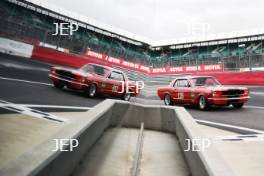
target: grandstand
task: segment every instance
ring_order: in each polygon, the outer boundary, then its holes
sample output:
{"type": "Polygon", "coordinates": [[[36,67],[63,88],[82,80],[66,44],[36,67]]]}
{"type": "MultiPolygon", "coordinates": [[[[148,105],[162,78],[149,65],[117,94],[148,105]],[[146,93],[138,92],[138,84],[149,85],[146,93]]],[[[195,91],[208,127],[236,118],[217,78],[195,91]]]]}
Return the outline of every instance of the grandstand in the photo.
{"type": "Polygon", "coordinates": [[[0,16],[1,20],[0,25],[0,37],[8,38],[36,45],[43,44],[47,46],[53,46],[54,49],[63,48],[71,53],[80,54],[84,53],[89,49],[114,57],[141,64],[152,67],[179,66],[195,66],[205,64],[223,64],[223,69],[232,70],[238,70],[242,68],[246,68],[250,70],[264,67],[263,48],[263,42],[264,34],[259,34],[236,37],[231,37],[219,39],[212,39],[197,41],[180,42],[170,44],[154,45],[146,41],[141,41],[132,37],[121,34],[95,26],[84,21],[81,21],[74,18],[55,11],[27,1],[17,0],[4,0],[0,2],[0,16]],[[79,26],[79,30],[70,36],[52,35],[55,31],[55,25],[52,23],[59,23],[62,22],[76,22],[79,26]]]}
{"type": "Polygon", "coordinates": [[[223,64],[225,68],[235,70],[233,69],[244,68],[260,67],[264,65],[263,52],[263,41],[264,35],[260,34],[261,35],[256,35],[241,37],[223,39],[204,41],[197,42],[176,44],[172,45],[160,46],[152,47],[154,51],[152,56],[159,64],[163,66],[167,64],[180,66],[187,65],[193,65],[214,64],[219,63],[223,64]]]}
{"type": "Polygon", "coordinates": [[[150,55],[146,54],[148,46],[147,44],[124,37],[118,35],[81,22],[53,11],[48,10],[25,1],[7,1],[5,0],[0,2],[1,9],[0,10],[1,15],[0,30],[0,36],[10,38],[12,39],[25,41],[34,44],[40,42],[59,47],[68,49],[71,53],[84,53],[87,48],[115,57],[120,57],[127,60],[139,62],[147,64],[150,55]],[[75,22],[80,26],[77,32],[70,36],[52,35],[55,31],[55,25],[52,23],[68,22],[70,21],[75,22]]]}

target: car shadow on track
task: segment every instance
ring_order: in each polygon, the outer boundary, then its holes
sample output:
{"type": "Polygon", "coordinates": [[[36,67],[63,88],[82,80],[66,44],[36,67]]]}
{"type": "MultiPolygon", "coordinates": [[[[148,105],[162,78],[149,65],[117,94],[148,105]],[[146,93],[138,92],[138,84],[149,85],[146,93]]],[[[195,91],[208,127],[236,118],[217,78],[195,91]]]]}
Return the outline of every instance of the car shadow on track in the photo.
{"type": "MultiPolygon", "coordinates": [[[[239,112],[243,111],[243,108],[237,109],[238,108],[234,108],[230,105],[231,106],[212,106],[208,109],[201,112],[237,112],[235,111],[239,112]]],[[[187,109],[185,110],[201,111],[198,107],[187,105],[183,105],[180,107],[184,107],[187,109]]]]}
{"type": "Polygon", "coordinates": [[[59,88],[52,87],[53,91],[65,93],[68,95],[74,96],[90,100],[103,101],[106,99],[113,99],[120,100],[120,98],[108,96],[98,95],[96,97],[92,98],[90,98],[88,94],[84,92],[80,91],[78,91],[67,88],[57,89],[59,88]]]}
{"type": "Polygon", "coordinates": [[[99,96],[95,98],[89,98],[88,94],[84,93],[86,92],[77,91],[66,88],[59,89],[54,87],[51,87],[52,90],[59,93],[64,93],[62,94],[66,93],[68,95],[81,97],[79,98],[87,98],[97,100],[103,100],[104,98],[99,96]]]}

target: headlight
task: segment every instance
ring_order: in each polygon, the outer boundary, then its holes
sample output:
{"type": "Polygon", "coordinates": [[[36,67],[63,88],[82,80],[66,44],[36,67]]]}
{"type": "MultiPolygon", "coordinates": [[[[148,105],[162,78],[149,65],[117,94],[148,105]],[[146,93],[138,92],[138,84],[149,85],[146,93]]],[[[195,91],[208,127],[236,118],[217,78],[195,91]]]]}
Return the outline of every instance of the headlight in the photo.
{"type": "Polygon", "coordinates": [[[247,90],[244,90],[244,94],[249,94],[249,89],[245,89],[247,90]]]}
{"type": "Polygon", "coordinates": [[[213,91],[212,95],[215,96],[217,96],[217,92],[215,91],[213,91]]]}
{"type": "Polygon", "coordinates": [[[51,72],[52,74],[56,74],[56,70],[54,69],[52,69],[51,72]]]}
{"type": "Polygon", "coordinates": [[[84,77],[80,77],[78,80],[81,82],[85,82],[85,78],[84,77]]]}

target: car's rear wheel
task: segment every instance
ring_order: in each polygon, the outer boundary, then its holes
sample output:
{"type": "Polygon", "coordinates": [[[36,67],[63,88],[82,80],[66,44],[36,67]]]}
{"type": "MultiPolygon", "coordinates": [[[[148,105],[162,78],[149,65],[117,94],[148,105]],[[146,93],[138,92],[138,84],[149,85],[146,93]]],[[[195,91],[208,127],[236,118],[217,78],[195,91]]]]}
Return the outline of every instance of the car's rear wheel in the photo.
{"type": "Polygon", "coordinates": [[[129,92],[125,92],[122,98],[123,100],[128,101],[129,101],[131,97],[131,93],[129,92]]]}
{"type": "Polygon", "coordinates": [[[65,85],[60,82],[53,82],[54,87],[60,89],[62,89],[64,86],[65,85]]]}
{"type": "Polygon", "coordinates": [[[173,105],[173,103],[169,94],[165,94],[164,97],[164,104],[167,105],[173,105]]]}
{"type": "Polygon", "coordinates": [[[94,98],[97,94],[97,86],[95,84],[91,84],[89,87],[88,92],[89,97],[94,98]]]}
{"type": "Polygon", "coordinates": [[[244,104],[245,103],[233,103],[232,106],[237,109],[242,108],[244,104]]]}
{"type": "Polygon", "coordinates": [[[199,99],[198,106],[200,110],[207,110],[209,106],[208,102],[205,96],[200,96],[199,99]]]}

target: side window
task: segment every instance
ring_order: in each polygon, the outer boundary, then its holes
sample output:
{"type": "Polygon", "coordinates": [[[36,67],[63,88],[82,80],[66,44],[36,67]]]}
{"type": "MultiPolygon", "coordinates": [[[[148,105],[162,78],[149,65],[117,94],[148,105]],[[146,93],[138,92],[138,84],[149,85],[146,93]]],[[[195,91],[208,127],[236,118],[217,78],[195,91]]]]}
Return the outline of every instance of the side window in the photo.
{"type": "Polygon", "coordinates": [[[182,80],[177,80],[174,85],[174,87],[188,87],[189,85],[188,80],[184,79],[182,80]]]}
{"type": "Polygon", "coordinates": [[[181,80],[176,80],[174,84],[175,89],[176,87],[180,87],[180,84],[181,80]]]}
{"type": "Polygon", "coordinates": [[[189,83],[188,80],[182,80],[182,87],[189,87],[189,83]]]}
{"type": "Polygon", "coordinates": [[[113,79],[119,81],[124,81],[124,79],[122,74],[117,72],[112,72],[109,77],[111,79],[113,79]]]}
{"type": "Polygon", "coordinates": [[[178,87],[184,87],[185,80],[180,80],[179,83],[178,87]]]}

